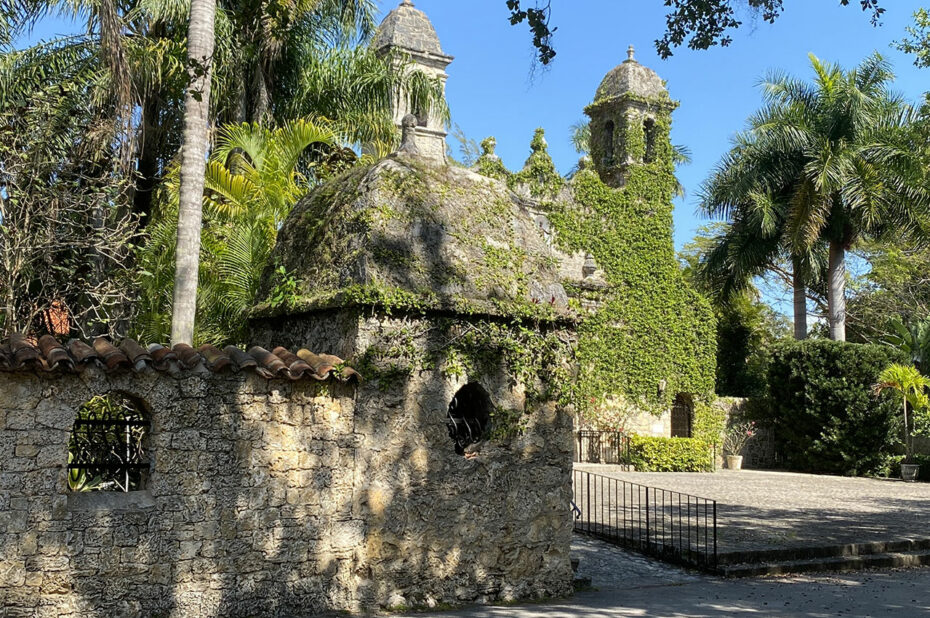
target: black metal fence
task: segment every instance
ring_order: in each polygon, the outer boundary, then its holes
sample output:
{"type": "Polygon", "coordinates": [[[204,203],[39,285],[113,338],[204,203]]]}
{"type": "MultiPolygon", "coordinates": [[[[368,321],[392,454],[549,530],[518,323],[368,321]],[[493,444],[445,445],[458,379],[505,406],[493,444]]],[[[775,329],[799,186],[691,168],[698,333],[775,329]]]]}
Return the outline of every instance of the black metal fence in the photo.
{"type": "Polygon", "coordinates": [[[630,442],[629,435],[616,431],[604,431],[582,430],[575,432],[574,461],[580,463],[629,464],[630,442]]]}
{"type": "Polygon", "coordinates": [[[574,531],[598,537],[623,547],[668,561],[712,571],[717,569],[717,501],[673,491],[650,487],[575,469],[573,473],[574,503],[576,507],[574,531]]]}

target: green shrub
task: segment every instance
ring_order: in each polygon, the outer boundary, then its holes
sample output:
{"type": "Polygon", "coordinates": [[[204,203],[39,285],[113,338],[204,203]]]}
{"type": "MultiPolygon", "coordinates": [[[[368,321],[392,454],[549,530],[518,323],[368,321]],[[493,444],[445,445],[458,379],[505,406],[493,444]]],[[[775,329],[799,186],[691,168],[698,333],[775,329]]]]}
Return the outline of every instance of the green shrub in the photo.
{"type": "Polygon", "coordinates": [[[705,442],[691,438],[671,438],[635,436],[630,437],[630,462],[637,471],[650,472],[704,472],[713,471],[713,465],[711,449],[705,442]]]}
{"type": "Polygon", "coordinates": [[[789,468],[802,471],[855,475],[875,473],[886,465],[896,443],[900,442],[894,430],[898,406],[892,397],[876,398],[870,391],[880,372],[892,363],[904,360],[901,353],[886,346],[854,344],[824,340],[811,340],[799,342],[787,342],[776,348],[769,366],[769,419],[775,431],[777,448],[789,468]]]}
{"type": "Polygon", "coordinates": [[[694,415],[692,429],[692,437],[709,445],[721,445],[726,428],[728,411],[724,405],[713,404],[697,400],[694,404],[694,415]]]}

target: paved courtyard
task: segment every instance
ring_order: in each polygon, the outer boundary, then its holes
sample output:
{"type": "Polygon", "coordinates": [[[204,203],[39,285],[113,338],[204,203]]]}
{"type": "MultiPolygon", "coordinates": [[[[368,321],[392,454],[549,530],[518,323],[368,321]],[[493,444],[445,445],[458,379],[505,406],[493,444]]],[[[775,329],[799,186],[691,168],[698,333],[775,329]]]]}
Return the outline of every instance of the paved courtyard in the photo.
{"type": "Polygon", "coordinates": [[[616,465],[576,464],[575,469],[716,500],[718,504],[718,543],[721,552],[801,546],[819,546],[930,537],[930,484],[870,479],[745,470],[736,472],[725,470],[712,474],[688,473],[648,473],[626,472],[616,465]]]}
{"type": "Polygon", "coordinates": [[[580,559],[579,575],[591,577],[593,589],[578,593],[571,599],[509,607],[475,607],[449,612],[406,614],[422,618],[607,618],[633,616],[646,618],[752,616],[825,618],[835,616],[905,617],[930,616],[930,569],[890,570],[839,575],[830,574],[769,578],[729,580],[687,571],[634,554],[592,538],[576,535],[572,544],[572,554],[580,559]]]}

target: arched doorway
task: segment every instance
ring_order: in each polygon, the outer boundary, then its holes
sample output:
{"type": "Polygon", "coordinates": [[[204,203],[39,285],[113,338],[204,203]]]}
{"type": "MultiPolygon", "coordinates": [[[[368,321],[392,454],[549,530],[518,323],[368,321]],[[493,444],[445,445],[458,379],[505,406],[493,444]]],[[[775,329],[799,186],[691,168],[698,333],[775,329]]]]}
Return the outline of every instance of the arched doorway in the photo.
{"type": "Polygon", "coordinates": [[[671,411],[671,437],[684,437],[688,438],[692,437],[693,413],[693,404],[691,396],[686,394],[678,394],[674,402],[671,411]]]}

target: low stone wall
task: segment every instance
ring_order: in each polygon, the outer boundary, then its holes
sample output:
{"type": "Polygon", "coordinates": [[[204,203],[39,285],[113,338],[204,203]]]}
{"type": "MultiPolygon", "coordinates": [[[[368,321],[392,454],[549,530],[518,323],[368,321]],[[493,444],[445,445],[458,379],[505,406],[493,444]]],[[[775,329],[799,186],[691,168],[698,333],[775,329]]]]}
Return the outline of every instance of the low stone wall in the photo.
{"type": "Polygon", "coordinates": [[[473,602],[570,593],[572,576],[569,563],[571,420],[551,403],[526,409],[526,431],[507,444],[485,443],[471,459],[455,454],[444,424],[448,385],[416,406],[403,384],[384,392],[374,383],[268,381],[254,374],[169,376],[162,373],[111,375],[91,368],[79,375],[0,374],[0,616],[302,616],[328,610],[357,610],[380,606],[473,602]],[[66,475],[69,438],[78,407],[97,394],[122,392],[143,403],[151,421],[149,481],[144,491],[69,493],[66,475]]]}

